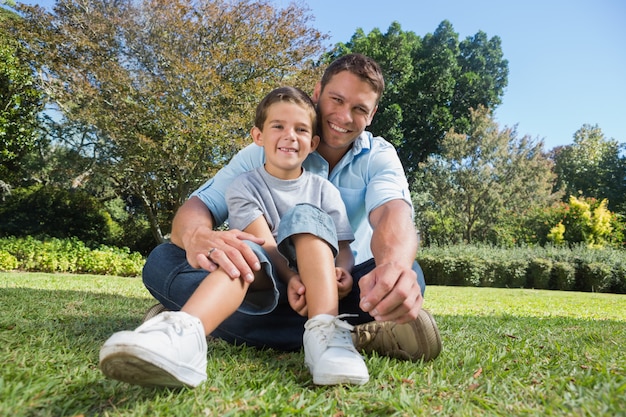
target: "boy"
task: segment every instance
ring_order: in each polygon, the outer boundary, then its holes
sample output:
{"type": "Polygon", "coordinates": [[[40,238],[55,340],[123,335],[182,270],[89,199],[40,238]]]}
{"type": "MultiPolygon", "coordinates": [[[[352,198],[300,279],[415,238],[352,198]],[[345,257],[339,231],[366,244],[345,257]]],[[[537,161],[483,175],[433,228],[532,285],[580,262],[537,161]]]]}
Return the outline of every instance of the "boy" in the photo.
{"type": "MultiPolygon", "coordinates": [[[[305,362],[311,372],[314,384],[325,385],[346,383],[363,384],[370,380],[366,365],[354,347],[350,333],[352,327],[338,315],[339,290],[345,296],[352,288],[352,278],[350,274],[354,261],[349,245],[354,238],[340,194],[330,182],[303,169],[302,162],[319,145],[315,108],[310,98],[302,91],[291,87],[284,87],[272,91],[259,104],[251,134],[255,144],[264,148],[265,160],[263,167],[243,174],[232,183],[226,193],[229,210],[229,226],[265,240],[262,247],[253,242],[247,242],[264,266],[252,276],[233,280],[222,268],[212,272],[197,288],[179,312],[165,312],[149,320],[132,332],[118,332],[106,341],[100,352],[100,367],[107,376],[129,382],[145,385],[196,386],[206,379],[206,336],[238,309],[242,313],[256,315],[271,312],[277,305],[281,295],[286,296],[292,309],[307,317],[303,339],[305,362]]],[[[217,264],[212,257],[216,249],[208,251],[208,258],[217,264]]]]}

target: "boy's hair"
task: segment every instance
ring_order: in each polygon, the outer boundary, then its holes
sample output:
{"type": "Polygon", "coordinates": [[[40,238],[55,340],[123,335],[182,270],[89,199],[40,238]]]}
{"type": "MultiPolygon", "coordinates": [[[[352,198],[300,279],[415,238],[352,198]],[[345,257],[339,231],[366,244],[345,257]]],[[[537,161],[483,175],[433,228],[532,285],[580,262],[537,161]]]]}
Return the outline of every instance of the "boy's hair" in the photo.
{"type": "Polygon", "coordinates": [[[294,104],[304,109],[308,112],[311,119],[312,132],[312,136],[316,136],[317,124],[317,115],[315,106],[308,94],[297,88],[288,86],[284,86],[273,90],[265,96],[257,106],[254,124],[257,128],[263,130],[263,126],[266,120],[269,107],[275,103],[286,102],[294,104]]]}
{"type": "Polygon", "coordinates": [[[379,101],[385,88],[384,76],[378,63],[373,59],[363,55],[354,53],[342,56],[338,58],[329,64],[324,73],[321,80],[321,86],[322,92],[333,76],[343,71],[348,71],[370,84],[374,91],[378,96],[379,101]]]}

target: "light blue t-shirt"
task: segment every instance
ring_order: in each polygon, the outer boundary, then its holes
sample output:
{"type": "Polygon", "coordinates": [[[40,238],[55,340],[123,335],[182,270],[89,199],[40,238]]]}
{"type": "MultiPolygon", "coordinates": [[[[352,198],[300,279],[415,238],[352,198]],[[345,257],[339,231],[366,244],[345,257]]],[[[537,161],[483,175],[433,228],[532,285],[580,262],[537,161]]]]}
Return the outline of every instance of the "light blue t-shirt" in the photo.
{"type": "MultiPolygon", "coordinates": [[[[344,156],[329,175],[329,164],[316,151],[309,155],[303,164],[306,170],[325,177],[338,188],[345,206],[356,239],[351,243],[356,265],[366,261],[373,257],[370,246],[372,231],[367,215],[374,209],[391,200],[400,199],[411,205],[411,199],[405,174],[395,148],[381,137],[375,137],[369,132],[363,132],[355,141],[352,148],[344,156]]],[[[239,174],[255,169],[263,165],[265,159],[263,147],[251,144],[236,154],[226,166],[191,195],[196,196],[204,202],[214,217],[216,224],[221,224],[229,217],[225,197],[226,190],[239,174]]]]}

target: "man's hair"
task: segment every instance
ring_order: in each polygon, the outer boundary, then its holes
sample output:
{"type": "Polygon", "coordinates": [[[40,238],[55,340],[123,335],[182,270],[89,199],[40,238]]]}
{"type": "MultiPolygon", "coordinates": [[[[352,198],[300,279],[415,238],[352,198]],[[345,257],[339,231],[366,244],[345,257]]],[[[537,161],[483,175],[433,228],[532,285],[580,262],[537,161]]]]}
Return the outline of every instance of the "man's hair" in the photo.
{"type": "Polygon", "coordinates": [[[378,96],[379,101],[385,86],[384,78],[379,64],[373,59],[363,55],[354,53],[342,56],[331,62],[323,74],[321,82],[322,91],[330,81],[333,76],[343,71],[348,71],[370,84],[374,91],[378,96]]]}
{"type": "Polygon", "coordinates": [[[295,87],[285,86],[273,90],[265,96],[257,106],[254,124],[257,128],[263,130],[263,126],[266,120],[269,107],[275,103],[284,102],[295,104],[308,112],[311,119],[312,129],[312,136],[316,136],[317,124],[317,115],[315,106],[310,97],[303,91],[295,87]]]}

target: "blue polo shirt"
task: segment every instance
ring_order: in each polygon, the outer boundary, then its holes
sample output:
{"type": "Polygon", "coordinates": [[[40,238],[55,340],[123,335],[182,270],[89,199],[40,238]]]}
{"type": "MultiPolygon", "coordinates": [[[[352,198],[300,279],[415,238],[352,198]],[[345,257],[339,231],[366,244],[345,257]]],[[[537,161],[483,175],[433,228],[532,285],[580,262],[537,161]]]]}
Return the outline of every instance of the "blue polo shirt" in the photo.
{"type": "MultiPolygon", "coordinates": [[[[412,207],[410,194],[405,174],[395,148],[381,137],[375,137],[369,132],[363,132],[355,141],[352,147],[329,174],[329,164],[316,151],[309,155],[303,164],[306,170],[324,177],[333,183],[339,190],[346,209],[356,239],[351,244],[357,265],[372,258],[370,244],[372,233],[368,215],[372,210],[391,200],[400,199],[405,201],[412,207]]],[[[252,170],[263,165],[265,159],[263,147],[251,144],[236,154],[227,165],[192,194],[204,202],[214,217],[216,224],[222,224],[228,217],[228,211],[224,194],[234,178],[244,172],[252,170]]]]}

